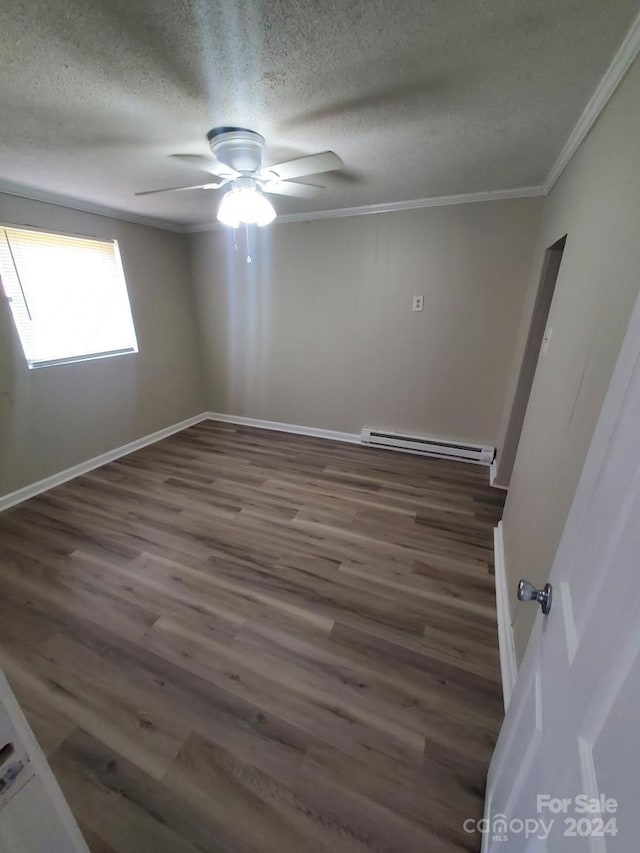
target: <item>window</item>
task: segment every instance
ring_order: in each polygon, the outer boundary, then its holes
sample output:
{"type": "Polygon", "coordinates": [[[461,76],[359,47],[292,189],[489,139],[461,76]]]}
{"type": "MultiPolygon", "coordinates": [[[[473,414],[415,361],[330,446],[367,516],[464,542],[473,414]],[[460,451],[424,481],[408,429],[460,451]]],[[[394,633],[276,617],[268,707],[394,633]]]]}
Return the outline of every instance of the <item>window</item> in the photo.
{"type": "Polygon", "coordinates": [[[117,242],[0,226],[0,272],[5,293],[9,302],[28,365],[32,368],[129,353],[139,351],[117,242]]]}

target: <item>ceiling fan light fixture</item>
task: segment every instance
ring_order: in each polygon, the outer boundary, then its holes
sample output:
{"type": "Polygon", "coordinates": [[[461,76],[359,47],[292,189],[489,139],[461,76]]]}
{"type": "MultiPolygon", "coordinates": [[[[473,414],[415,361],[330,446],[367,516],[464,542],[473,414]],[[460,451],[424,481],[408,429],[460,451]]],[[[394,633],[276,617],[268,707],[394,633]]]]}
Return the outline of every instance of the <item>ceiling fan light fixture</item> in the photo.
{"type": "Polygon", "coordinates": [[[276,216],[276,212],[269,200],[264,196],[254,180],[247,178],[240,178],[235,181],[231,188],[223,197],[218,208],[217,219],[223,224],[236,229],[240,224],[255,224],[262,227],[272,222],[276,216]]]}

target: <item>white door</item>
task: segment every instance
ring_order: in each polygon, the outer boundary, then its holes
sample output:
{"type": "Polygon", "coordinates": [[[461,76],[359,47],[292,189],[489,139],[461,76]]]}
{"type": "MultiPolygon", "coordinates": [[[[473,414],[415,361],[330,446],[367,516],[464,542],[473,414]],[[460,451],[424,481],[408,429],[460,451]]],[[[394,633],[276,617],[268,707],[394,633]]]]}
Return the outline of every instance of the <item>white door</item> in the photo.
{"type": "Polygon", "coordinates": [[[4,676],[0,670],[0,853],[88,853],[88,849],[58,785],[38,744],[4,676]]]}
{"type": "MultiPolygon", "coordinates": [[[[585,851],[589,853],[635,853],[640,850],[640,299],[631,319],[550,576],[554,599],[549,616],[538,614],[489,770],[482,849],[493,853],[585,851]]],[[[519,606],[538,607],[534,602],[519,606]]]]}

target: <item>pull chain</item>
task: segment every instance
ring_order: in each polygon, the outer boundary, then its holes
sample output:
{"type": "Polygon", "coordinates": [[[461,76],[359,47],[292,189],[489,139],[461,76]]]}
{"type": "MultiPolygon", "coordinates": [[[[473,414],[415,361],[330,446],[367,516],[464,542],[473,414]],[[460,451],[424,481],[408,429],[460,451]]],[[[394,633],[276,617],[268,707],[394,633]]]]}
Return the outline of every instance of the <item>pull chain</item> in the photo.
{"type": "Polygon", "coordinates": [[[249,238],[249,232],[248,225],[246,222],[245,225],[246,240],[247,254],[247,264],[251,264],[252,260],[250,253],[249,238]]]}

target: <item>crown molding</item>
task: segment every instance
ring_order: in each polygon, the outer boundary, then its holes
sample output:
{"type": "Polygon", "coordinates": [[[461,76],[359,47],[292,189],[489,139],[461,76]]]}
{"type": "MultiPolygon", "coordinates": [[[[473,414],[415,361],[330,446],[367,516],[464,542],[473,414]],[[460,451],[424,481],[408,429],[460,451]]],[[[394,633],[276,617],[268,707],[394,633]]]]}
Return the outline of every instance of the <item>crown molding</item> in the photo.
{"type": "Polygon", "coordinates": [[[11,182],[0,181],[0,193],[40,202],[51,204],[78,211],[93,214],[160,229],[181,233],[185,231],[185,226],[169,221],[122,210],[98,203],[88,201],[11,182]]]}
{"type": "MultiPolygon", "coordinates": [[[[280,215],[272,223],[277,224],[339,218],[461,204],[540,196],[546,194],[543,186],[535,186],[501,190],[425,198],[344,208],[280,215]]],[[[104,205],[5,181],[0,181],[0,194],[4,194],[55,205],[70,209],[180,233],[195,233],[226,229],[227,227],[215,221],[192,225],[186,225],[122,210],[104,205]]]]}
{"type": "MultiPolygon", "coordinates": [[[[391,212],[470,203],[540,196],[544,195],[544,188],[539,186],[492,191],[487,191],[447,196],[441,196],[386,203],[366,205],[354,207],[316,211],[304,213],[285,214],[277,217],[272,224],[284,224],[288,223],[358,216],[391,212]]],[[[185,227],[186,233],[195,233],[227,229],[218,222],[214,221],[185,227]]]]}
{"type": "Polygon", "coordinates": [[[640,13],[636,18],[575,126],[546,179],[544,187],[545,196],[550,191],[597,119],[638,54],[640,50],[640,13]]]}

